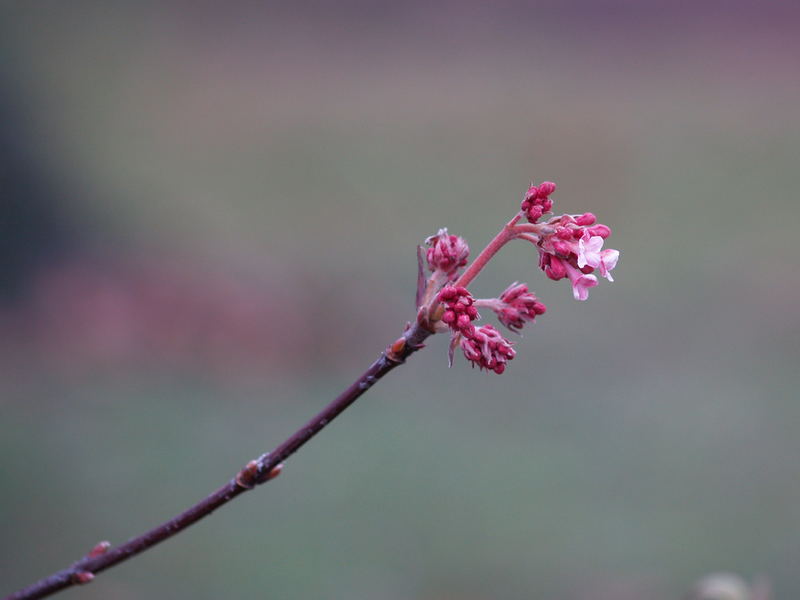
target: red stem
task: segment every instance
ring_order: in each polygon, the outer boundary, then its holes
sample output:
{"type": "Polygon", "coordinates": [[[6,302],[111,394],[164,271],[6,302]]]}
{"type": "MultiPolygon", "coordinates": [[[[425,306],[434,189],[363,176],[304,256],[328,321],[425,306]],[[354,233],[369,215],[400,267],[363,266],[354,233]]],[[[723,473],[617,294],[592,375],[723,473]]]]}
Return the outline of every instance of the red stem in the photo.
{"type": "Polygon", "coordinates": [[[463,274],[457,280],[453,285],[466,287],[470,284],[491,259],[503,246],[517,236],[515,225],[521,217],[521,214],[517,214],[511,221],[509,221],[481,252],[463,274]]]}
{"type": "Polygon", "coordinates": [[[86,556],[70,566],[8,596],[3,600],[31,600],[45,597],[74,585],[91,581],[94,575],[130,558],[177,534],[243,493],[267,481],[276,475],[275,469],[326,426],[383,376],[405,361],[407,357],[422,347],[422,342],[432,333],[420,325],[415,325],[390,347],[351,385],[314,417],[282,443],[258,459],[249,463],[232,480],[204,499],[175,517],[152,529],[128,541],[97,556],[86,556]]]}

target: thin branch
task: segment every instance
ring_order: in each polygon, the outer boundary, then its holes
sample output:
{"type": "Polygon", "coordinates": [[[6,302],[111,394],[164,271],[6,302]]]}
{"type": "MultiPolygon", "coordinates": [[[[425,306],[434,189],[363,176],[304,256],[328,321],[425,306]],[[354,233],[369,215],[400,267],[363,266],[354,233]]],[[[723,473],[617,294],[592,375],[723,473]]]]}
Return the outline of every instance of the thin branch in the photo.
{"type": "Polygon", "coordinates": [[[514,229],[516,224],[523,215],[517,214],[505,225],[473,261],[463,274],[457,280],[454,285],[467,287],[472,281],[498,251],[507,243],[515,237],[516,233],[514,229]]]}
{"type": "MultiPolygon", "coordinates": [[[[44,597],[74,585],[89,583],[96,574],[138,554],[173,536],[248,490],[277,476],[280,472],[283,462],[319,432],[383,376],[400,364],[410,355],[421,348],[425,339],[441,328],[448,329],[441,321],[444,306],[439,303],[437,293],[449,280],[454,271],[436,266],[429,278],[425,280],[422,248],[418,248],[417,319],[413,326],[409,326],[403,336],[397,340],[350,386],[313,418],[275,449],[250,462],[228,483],[189,509],[157,527],[113,549],[107,542],[101,542],[92,551],[69,567],[53,574],[5,598],[4,600],[31,600],[44,597]]],[[[547,224],[517,224],[524,215],[520,212],[511,219],[480,253],[453,285],[466,287],[505,244],[516,238],[520,238],[537,243],[540,235],[553,235],[556,231],[547,224]]],[[[475,365],[502,373],[489,363],[489,359],[495,360],[489,338],[483,333],[480,358],[466,356],[475,365]]],[[[450,360],[460,335],[465,333],[460,329],[450,343],[450,360]]],[[[500,366],[504,368],[505,360],[513,356],[506,353],[500,366]]],[[[511,351],[508,342],[500,336],[500,341],[511,351]]]]}
{"type": "Polygon", "coordinates": [[[229,482],[195,505],[168,521],[114,548],[109,548],[107,543],[101,542],[88,554],[70,566],[8,596],[3,600],[32,600],[45,597],[74,585],[89,583],[95,575],[143,552],[180,532],[245,492],[277,476],[284,461],[319,432],[388,372],[404,362],[407,357],[422,347],[424,340],[432,333],[423,326],[418,324],[407,330],[405,334],[384,351],[378,359],[351,385],[314,417],[273,450],[250,462],[229,482]]]}

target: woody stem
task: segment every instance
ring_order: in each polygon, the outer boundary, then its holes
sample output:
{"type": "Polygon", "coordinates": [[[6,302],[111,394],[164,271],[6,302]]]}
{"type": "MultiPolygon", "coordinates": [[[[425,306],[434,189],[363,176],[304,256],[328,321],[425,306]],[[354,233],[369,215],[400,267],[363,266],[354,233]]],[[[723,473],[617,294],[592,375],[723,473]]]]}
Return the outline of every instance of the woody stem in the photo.
{"type": "Polygon", "coordinates": [[[234,478],[210,495],[180,514],[156,527],[117,546],[97,553],[93,551],[68,567],[50,575],[8,596],[3,600],[32,600],[45,597],[73,585],[87,583],[93,579],[94,575],[143,552],[179,533],[243,493],[273,478],[281,464],[340,414],[377,381],[397,366],[403,363],[408,356],[423,347],[424,340],[431,335],[430,331],[420,325],[415,325],[381,354],[379,358],[354,382],[315,416],[282,443],[256,460],[250,462],[234,478]]]}

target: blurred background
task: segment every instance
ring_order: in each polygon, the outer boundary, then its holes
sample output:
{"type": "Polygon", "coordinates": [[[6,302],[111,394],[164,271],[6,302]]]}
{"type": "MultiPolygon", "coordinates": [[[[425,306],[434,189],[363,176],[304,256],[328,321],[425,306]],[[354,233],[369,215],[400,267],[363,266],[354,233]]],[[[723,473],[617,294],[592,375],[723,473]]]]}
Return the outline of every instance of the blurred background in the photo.
{"type": "Polygon", "coordinates": [[[414,316],[415,246],[444,225],[479,250],[517,209],[531,178],[557,181],[556,211],[592,211],[615,230],[610,245],[623,251],[613,284],[603,281],[586,303],[574,302],[567,282],[549,282],[537,268],[534,250],[523,243],[507,247],[473,286],[477,296],[494,296],[515,280],[528,281],[550,310],[515,344],[519,355],[502,377],[470,369],[462,358],[447,370],[447,338],[438,336],[290,461],[280,479],[144,555],[105,573],[89,587],[64,593],[76,598],[244,598],[664,600],[681,597],[699,576],[718,569],[768,577],[779,599],[800,596],[800,435],[797,242],[800,139],[800,11],[793,3],[596,1],[378,3],[374,2],[2,2],[0,16],[0,592],[8,593],[73,561],[103,538],[116,544],[172,516],[226,481],[247,460],[274,446],[353,380],[414,316]]]}

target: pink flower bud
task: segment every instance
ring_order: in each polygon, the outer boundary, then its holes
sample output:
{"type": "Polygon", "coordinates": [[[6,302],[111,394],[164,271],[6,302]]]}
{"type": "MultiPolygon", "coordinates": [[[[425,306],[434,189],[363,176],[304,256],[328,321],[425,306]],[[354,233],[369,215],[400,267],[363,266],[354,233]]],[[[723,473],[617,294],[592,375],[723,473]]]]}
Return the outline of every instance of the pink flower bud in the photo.
{"type": "Polygon", "coordinates": [[[607,239],[612,234],[611,229],[607,226],[602,224],[598,224],[588,229],[591,236],[597,236],[607,239]]]}
{"type": "Polygon", "coordinates": [[[567,273],[566,267],[565,267],[563,262],[555,256],[551,256],[550,261],[548,265],[545,270],[546,275],[550,278],[554,280],[559,280],[565,277],[567,273]]]}
{"type": "Polygon", "coordinates": [[[538,221],[543,215],[545,211],[544,211],[543,207],[538,205],[534,205],[529,208],[526,214],[529,221],[534,223],[538,221]]]}
{"type": "Polygon", "coordinates": [[[577,217],[575,221],[577,225],[581,226],[585,226],[592,225],[596,222],[596,216],[592,213],[588,212],[578,217],[577,217]]]}
{"type": "Polygon", "coordinates": [[[552,245],[555,252],[563,256],[568,257],[573,251],[573,246],[563,241],[554,241],[552,245]]]}
{"type": "Polygon", "coordinates": [[[458,293],[455,287],[451,286],[446,286],[440,291],[439,298],[440,301],[446,301],[454,298],[458,296],[458,293]]]}
{"type": "Polygon", "coordinates": [[[525,195],[524,201],[531,202],[537,198],[539,191],[536,185],[531,184],[525,195]]]}
{"type": "Polygon", "coordinates": [[[542,199],[547,197],[554,193],[556,189],[556,184],[552,182],[548,181],[543,181],[538,187],[538,192],[537,196],[542,199]]]}

